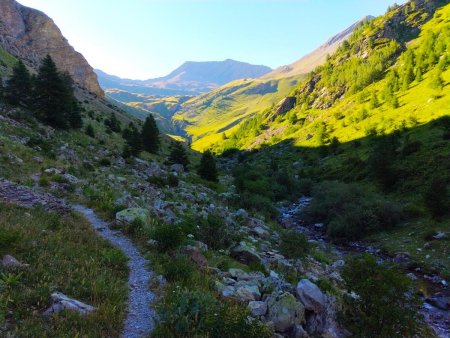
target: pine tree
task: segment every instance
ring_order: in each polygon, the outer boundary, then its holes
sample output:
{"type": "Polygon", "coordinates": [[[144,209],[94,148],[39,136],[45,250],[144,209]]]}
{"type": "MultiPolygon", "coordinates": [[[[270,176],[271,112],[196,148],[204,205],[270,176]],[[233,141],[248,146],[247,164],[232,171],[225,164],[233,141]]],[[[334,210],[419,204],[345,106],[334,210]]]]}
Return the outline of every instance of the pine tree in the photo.
{"type": "Polygon", "coordinates": [[[142,140],[142,136],[134,124],[130,122],[129,126],[123,131],[123,137],[126,141],[127,142],[124,148],[123,152],[123,156],[126,158],[132,156],[138,156],[140,152],[141,152],[143,147],[142,140]]]}
{"type": "Polygon", "coordinates": [[[374,90],[371,95],[370,104],[370,108],[373,109],[378,108],[380,105],[378,98],[378,96],[376,92],[374,90]]]}
{"type": "Polygon", "coordinates": [[[437,90],[442,90],[444,85],[444,81],[442,77],[442,71],[438,68],[437,68],[431,73],[430,80],[430,87],[437,90]]]}
{"type": "Polygon", "coordinates": [[[155,121],[151,113],[146,119],[143,126],[141,136],[142,138],[143,150],[147,151],[151,153],[157,153],[159,149],[160,142],[159,137],[159,131],[155,121]]]}
{"type": "Polygon", "coordinates": [[[169,156],[168,161],[171,164],[179,164],[183,165],[183,166],[186,171],[188,170],[188,166],[190,162],[185,149],[182,143],[183,142],[176,142],[178,141],[171,143],[171,151],[169,156]]]}
{"type": "Polygon", "coordinates": [[[7,102],[13,105],[17,105],[21,104],[26,106],[29,105],[32,89],[32,85],[30,73],[23,62],[20,59],[17,64],[14,66],[13,71],[11,78],[7,81],[5,91],[5,95],[7,102]]]}
{"type": "Polygon", "coordinates": [[[215,160],[213,154],[208,150],[203,153],[201,158],[200,165],[198,169],[198,173],[203,179],[215,182],[219,181],[218,180],[218,175],[215,160]]]}
{"type": "Polygon", "coordinates": [[[415,80],[418,82],[422,82],[423,80],[423,73],[421,68],[419,66],[416,71],[416,75],[415,80]]]}
{"type": "Polygon", "coordinates": [[[37,117],[45,123],[57,128],[67,129],[70,128],[82,128],[81,110],[73,92],[73,81],[69,74],[60,74],[57,68],[51,57],[48,55],[44,59],[36,77],[34,95],[34,106],[37,117]]]}

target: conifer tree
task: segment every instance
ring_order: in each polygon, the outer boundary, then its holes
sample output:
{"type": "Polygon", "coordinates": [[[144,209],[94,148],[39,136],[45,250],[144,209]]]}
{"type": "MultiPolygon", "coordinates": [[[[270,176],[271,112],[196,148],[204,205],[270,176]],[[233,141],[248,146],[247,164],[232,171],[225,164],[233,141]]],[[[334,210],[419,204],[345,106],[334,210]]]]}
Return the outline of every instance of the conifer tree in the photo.
{"type": "Polygon", "coordinates": [[[68,128],[80,128],[82,124],[80,109],[73,92],[73,82],[71,78],[68,74],[60,74],[56,66],[51,57],[48,54],[44,59],[36,77],[34,95],[34,106],[37,117],[45,123],[57,128],[67,129],[68,128]]]}
{"type": "Polygon", "coordinates": [[[444,85],[444,81],[442,77],[442,71],[438,68],[437,68],[431,73],[430,80],[430,87],[437,90],[442,90],[444,85]]]}
{"type": "Polygon", "coordinates": [[[146,119],[143,126],[141,135],[142,139],[143,150],[147,151],[151,153],[157,153],[159,149],[160,142],[159,137],[159,131],[155,121],[151,113],[146,119]]]}
{"type": "Polygon", "coordinates": [[[9,103],[13,105],[17,105],[21,104],[26,106],[29,105],[32,89],[32,85],[30,73],[23,62],[20,59],[14,67],[13,72],[11,78],[7,81],[5,91],[5,95],[6,99],[9,103]]]}
{"type": "Polygon", "coordinates": [[[203,179],[208,180],[213,182],[217,182],[218,178],[217,168],[216,166],[215,159],[212,153],[208,150],[203,153],[201,158],[200,165],[198,169],[198,173],[203,179]]]}
{"type": "Polygon", "coordinates": [[[185,149],[182,143],[183,142],[181,142],[176,141],[171,144],[171,151],[169,156],[168,161],[171,164],[179,164],[183,165],[183,166],[186,171],[188,170],[188,166],[190,162],[185,149]]]}
{"type": "Polygon", "coordinates": [[[134,124],[130,122],[129,126],[123,131],[123,137],[126,141],[127,142],[124,148],[123,152],[123,156],[126,158],[132,156],[138,156],[141,151],[143,146],[142,141],[142,136],[134,124]]]}
{"type": "Polygon", "coordinates": [[[374,90],[371,95],[370,104],[370,108],[373,109],[378,108],[380,105],[378,98],[378,96],[376,92],[374,90]]]}

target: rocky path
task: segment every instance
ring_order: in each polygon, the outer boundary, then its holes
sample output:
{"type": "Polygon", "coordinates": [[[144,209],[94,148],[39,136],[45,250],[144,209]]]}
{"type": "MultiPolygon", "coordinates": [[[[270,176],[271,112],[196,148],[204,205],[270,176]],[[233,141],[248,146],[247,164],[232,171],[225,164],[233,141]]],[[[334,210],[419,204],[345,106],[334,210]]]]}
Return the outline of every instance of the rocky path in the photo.
{"type": "MultiPolygon", "coordinates": [[[[322,224],[306,224],[302,222],[299,216],[302,210],[311,202],[311,198],[303,197],[301,199],[287,207],[281,208],[280,211],[281,216],[280,222],[284,227],[291,228],[303,233],[310,239],[322,244],[328,248],[339,257],[343,258],[349,254],[360,253],[368,253],[375,256],[379,261],[389,261],[395,263],[392,258],[382,253],[381,250],[369,244],[361,242],[352,242],[345,246],[338,246],[327,242],[322,224]]],[[[450,338],[450,310],[446,300],[450,298],[450,289],[446,281],[442,280],[439,276],[429,276],[421,272],[420,267],[414,271],[402,270],[409,275],[413,274],[414,278],[418,278],[434,295],[423,299],[423,304],[420,309],[420,313],[439,338],[450,338]]]]}
{"type": "Polygon", "coordinates": [[[128,265],[130,270],[129,281],[128,279],[129,291],[128,314],[126,319],[122,336],[125,338],[131,338],[146,337],[150,334],[153,327],[153,323],[154,313],[150,306],[154,299],[154,294],[149,291],[149,283],[152,272],[147,268],[148,263],[141,255],[138,250],[129,239],[119,232],[110,229],[109,224],[100,219],[95,215],[94,211],[84,206],[77,205],[72,208],[86,217],[99,235],[109,241],[123,252],[129,259],[128,265]]]}
{"type": "Polygon", "coordinates": [[[128,264],[130,271],[128,282],[129,289],[129,293],[127,317],[123,327],[122,337],[127,338],[139,338],[149,336],[153,328],[154,311],[150,306],[156,296],[149,290],[149,283],[152,273],[148,267],[148,263],[142,256],[130,240],[118,231],[111,230],[108,224],[96,216],[93,210],[84,206],[78,205],[70,207],[63,201],[49,194],[34,191],[28,188],[4,179],[0,179],[0,200],[9,203],[25,207],[32,207],[41,206],[50,211],[68,213],[71,208],[77,212],[81,213],[91,224],[99,236],[109,241],[116,247],[120,249],[129,259],[128,264]]]}

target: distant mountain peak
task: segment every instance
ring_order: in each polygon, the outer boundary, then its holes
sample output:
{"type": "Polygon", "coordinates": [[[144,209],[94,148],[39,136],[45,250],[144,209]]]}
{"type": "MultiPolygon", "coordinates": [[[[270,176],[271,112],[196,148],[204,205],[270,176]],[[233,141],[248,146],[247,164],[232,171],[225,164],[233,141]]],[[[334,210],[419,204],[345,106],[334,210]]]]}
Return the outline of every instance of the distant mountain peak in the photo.
{"type": "Polygon", "coordinates": [[[230,59],[222,61],[186,61],[179,67],[166,76],[142,81],[128,80],[109,75],[101,71],[96,71],[99,77],[101,85],[106,89],[116,88],[142,94],[161,95],[165,92],[169,95],[181,94],[186,95],[198,94],[209,91],[232,81],[245,78],[258,78],[263,75],[269,73],[272,69],[265,66],[255,65],[230,59]]]}

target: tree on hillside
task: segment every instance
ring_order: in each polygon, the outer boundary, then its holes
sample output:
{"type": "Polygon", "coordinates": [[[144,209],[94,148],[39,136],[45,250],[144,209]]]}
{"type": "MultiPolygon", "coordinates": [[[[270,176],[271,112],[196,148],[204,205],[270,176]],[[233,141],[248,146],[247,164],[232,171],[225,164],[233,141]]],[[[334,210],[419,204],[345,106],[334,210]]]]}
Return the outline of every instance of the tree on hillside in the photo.
{"type": "Polygon", "coordinates": [[[218,178],[218,174],[215,159],[212,153],[208,150],[203,153],[201,158],[200,165],[198,169],[198,173],[203,179],[215,182],[217,182],[218,178]]]}
{"type": "Polygon", "coordinates": [[[141,131],[140,133],[136,127],[131,121],[127,128],[124,129],[122,136],[126,140],[126,144],[123,151],[123,158],[127,158],[131,156],[138,156],[141,151],[143,146],[142,143],[142,138],[141,131]]]}
{"type": "Polygon", "coordinates": [[[26,106],[29,105],[32,91],[32,85],[31,76],[28,70],[23,62],[19,60],[15,66],[14,66],[11,78],[7,81],[5,89],[5,97],[8,103],[13,105],[17,105],[21,104],[26,106]]]}
{"type": "Polygon", "coordinates": [[[151,113],[146,119],[143,126],[141,136],[142,138],[143,150],[147,151],[154,154],[158,152],[160,143],[159,136],[159,131],[155,121],[151,113]]]}
{"type": "Polygon", "coordinates": [[[171,151],[169,155],[168,162],[171,164],[182,164],[184,168],[187,172],[188,168],[188,166],[190,162],[185,149],[182,142],[174,141],[176,142],[172,142],[171,147],[171,151]]]}
{"type": "Polygon", "coordinates": [[[442,71],[438,68],[437,68],[431,73],[430,78],[430,87],[437,90],[442,90],[444,85],[444,81],[442,77],[442,71]]]}
{"type": "Polygon", "coordinates": [[[110,131],[118,133],[121,132],[121,124],[119,120],[117,119],[116,114],[112,112],[109,119],[105,120],[104,124],[110,131]]]}
{"type": "Polygon", "coordinates": [[[34,93],[34,106],[37,117],[42,121],[54,127],[64,129],[81,127],[81,116],[79,106],[73,92],[73,81],[69,75],[60,73],[51,57],[48,54],[44,59],[36,77],[34,93]]]}

